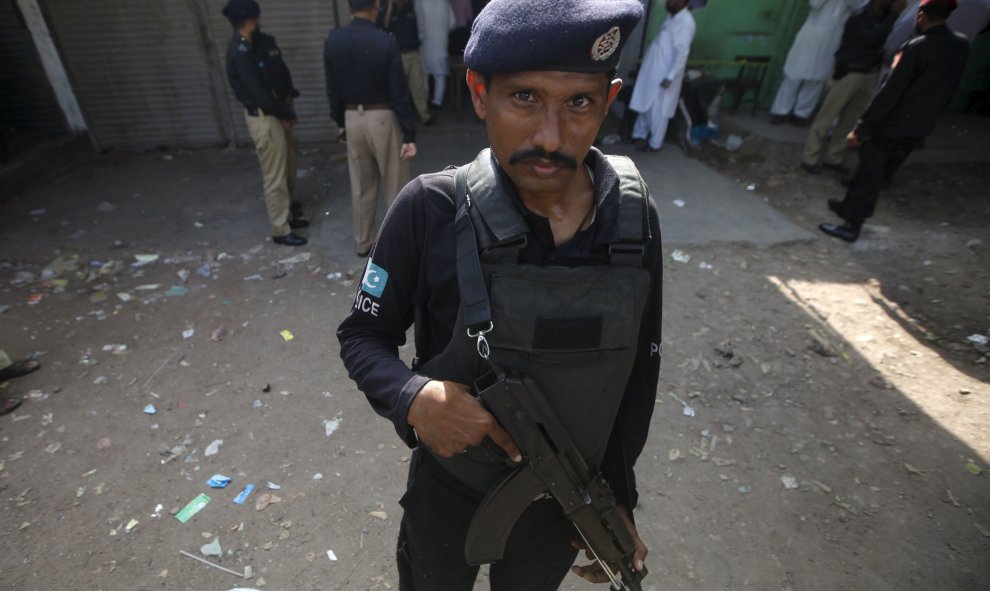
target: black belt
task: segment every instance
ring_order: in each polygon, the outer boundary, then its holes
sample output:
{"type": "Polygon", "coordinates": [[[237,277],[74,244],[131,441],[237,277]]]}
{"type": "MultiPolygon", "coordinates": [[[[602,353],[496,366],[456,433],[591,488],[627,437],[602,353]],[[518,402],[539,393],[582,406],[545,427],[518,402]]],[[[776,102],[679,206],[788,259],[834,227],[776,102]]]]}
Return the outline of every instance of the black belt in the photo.
{"type": "Polygon", "coordinates": [[[390,104],[386,102],[379,102],[375,103],[345,103],[345,110],[358,111],[385,110],[393,110],[390,104]]]}

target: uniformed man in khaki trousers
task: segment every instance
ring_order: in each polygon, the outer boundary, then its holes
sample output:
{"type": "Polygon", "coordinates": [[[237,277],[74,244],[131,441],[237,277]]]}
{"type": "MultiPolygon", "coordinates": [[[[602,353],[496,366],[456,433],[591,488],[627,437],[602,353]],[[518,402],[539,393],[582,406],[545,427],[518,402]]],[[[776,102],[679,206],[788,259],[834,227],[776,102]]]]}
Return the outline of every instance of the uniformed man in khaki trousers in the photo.
{"type": "Polygon", "coordinates": [[[303,218],[301,205],[291,200],[296,178],[296,154],[292,129],[297,121],[292,102],[300,94],[293,86],[291,76],[274,38],[260,31],[260,7],[255,0],[229,0],[223,11],[235,30],[227,51],[227,72],[231,88],[238,100],[244,104],[247,127],[255,145],[262,170],[265,202],[275,243],[291,246],[304,245],[308,241],[291,230],[307,227],[309,223],[303,218]]]}
{"type": "Polygon", "coordinates": [[[332,118],[340,129],[340,140],[347,143],[348,160],[357,254],[363,258],[370,253],[375,237],[375,223],[380,185],[389,206],[409,179],[408,161],[416,154],[414,122],[415,114],[399,48],[394,38],[375,26],[380,12],[377,0],[348,0],[353,19],[347,26],[334,30],[325,43],[324,54],[327,94],[332,118]]]}

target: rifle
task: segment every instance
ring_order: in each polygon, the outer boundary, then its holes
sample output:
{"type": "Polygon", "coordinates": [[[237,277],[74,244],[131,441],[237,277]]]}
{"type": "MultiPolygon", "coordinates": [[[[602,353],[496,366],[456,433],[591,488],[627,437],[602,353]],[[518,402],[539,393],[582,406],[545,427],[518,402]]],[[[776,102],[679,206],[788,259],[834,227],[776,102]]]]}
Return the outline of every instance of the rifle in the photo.
{"type": "Polygon", "coordinates": [[[637,571],[633,568],[632,557],[635,547],[631,531],[617,511],[613,493],[600,472],[591,470],[545,398],[531,379],[518,374],[489,373],[476,384],[480,400],[512,438],[524,457],[524,462],[485,495],[469,526],[465,548],[465,556],[469,564],[482,564],[500,560],[513,525],[531,502],[548,492],[561,504],[565,515],[575,526],[594,558],[606,572],[613,589],[639,591],[647,570],[637,571]],[[610,564],[618,565],[618,573],[614,572],[610,564]]]}

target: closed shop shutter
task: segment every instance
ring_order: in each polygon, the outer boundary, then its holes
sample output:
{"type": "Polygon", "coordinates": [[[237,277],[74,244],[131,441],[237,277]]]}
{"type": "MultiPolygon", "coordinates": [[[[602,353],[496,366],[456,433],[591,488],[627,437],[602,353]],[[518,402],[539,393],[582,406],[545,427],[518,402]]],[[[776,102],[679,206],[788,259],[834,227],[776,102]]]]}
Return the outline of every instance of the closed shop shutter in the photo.
{"type": "Polygon", "coordinates": [[[20,17],[13,0],[0,0],[0,65],[0,124],[11,129],[38,132],[45,134],[60,134],[66,131],[63,117],[38,56],[29,32],[20,17]]]}
{"type": "MultiPolygon", "coordinates": [[[[323,66],[323,43],[331,29],[336,26],[335,13],[346,19],[347,5],[345,0],[337,0],[336,11],[334,1],[294,0],[280,0],[276,2],[262,2],[261,25],[263,31],[275,37],[292,75],[294,84],[301,94],[294,104],[298,119],[295,135],[298,140],[304,142],[327,141],[336,137],[329,116],[329,109],[326,99],[323,66]]],[[[208,0],[216,48],[225,69],[227,47],[233,33],[231,26],[221,12],[227,0],[208,0]]],[[[245,123],[243,107],[227,86],[227,95],[234,125],[237,144],[251,144],[245,123]]]]}
{"type": "Polygon", "coordinates": [[[198,24],[196,0],[45,0],[43,6],[93,137],[101,148],[152,148],[160,146],[200,147],[227,144],[215,94],[214,77],[217,64],[213,48],[204,48],[204,32],[198,24]]]}

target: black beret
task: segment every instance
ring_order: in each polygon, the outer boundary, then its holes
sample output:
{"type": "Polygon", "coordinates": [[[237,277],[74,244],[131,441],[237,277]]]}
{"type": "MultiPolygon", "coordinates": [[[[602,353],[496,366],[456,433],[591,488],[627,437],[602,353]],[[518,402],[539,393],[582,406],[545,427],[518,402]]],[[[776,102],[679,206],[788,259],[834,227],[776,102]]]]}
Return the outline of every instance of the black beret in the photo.
{"type": "Polygon", "coordinates": [[[377,0],[348,0],[348,5],[351,10],[362,11],[367,10],[371,8],[376,5],[377,0]]]}
{"type": "Polygon", "coordinates": [[[622,47],[643,15],[643,8],[640,0],[492,0],[475,19],[464,55],[464,62],[470,69],[482,73],[493,73],[535,70],[551,70],[585,72],[607,72],[617,67],[622,47]]]}
{"type": "Polygon", "coordinates": [[[243,21],[259,17],[261,10],[259,4],[254,0],[229,0],[222,12],[230,21],[243,21]]]}

